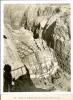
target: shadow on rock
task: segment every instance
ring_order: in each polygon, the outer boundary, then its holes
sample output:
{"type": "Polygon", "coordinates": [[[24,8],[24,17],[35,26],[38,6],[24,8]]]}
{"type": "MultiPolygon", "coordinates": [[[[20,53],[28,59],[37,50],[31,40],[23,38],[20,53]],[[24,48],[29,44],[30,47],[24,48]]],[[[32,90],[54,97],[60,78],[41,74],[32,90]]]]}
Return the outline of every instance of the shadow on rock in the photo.
{"type": "Polygon", "coordinates": [[[30,74],[28,68],[25,66],[27,73],[24,75],[20,76],[17,80],[12,80],[14,81],[14,85],[12,91],[13,92],[38,92],[36,91],[41,92],[49,91],[49,90],[38,88],[36,88],[32,81],[30,77],[30,74]]]}

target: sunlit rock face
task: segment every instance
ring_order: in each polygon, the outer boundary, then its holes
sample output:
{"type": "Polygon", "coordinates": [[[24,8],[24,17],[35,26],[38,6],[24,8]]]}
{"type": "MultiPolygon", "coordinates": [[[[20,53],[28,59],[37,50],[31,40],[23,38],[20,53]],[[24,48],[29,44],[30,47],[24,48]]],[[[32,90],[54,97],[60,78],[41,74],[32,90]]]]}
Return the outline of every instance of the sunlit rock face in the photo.
{"type": "MultiPolygon", "coordinates": [[[[12,22],[8,22],[8,20],[5,20],[4,35],[6,35],[7,39],[4,38],[4,60],[4,64],[8,64],[7,63],[12,66],[12,72],[11,70],[12,76],[13,78],[17,79],[21,76],[26,74],[25,64],[28,69],[30,74],[30,77],[35,87],[45,89],[49,91],[56,90],[68,91],[68,88],[70,91],[70,76],[67,74],[70,73],[70,58],[69,60],[70,54],[70,40],[69,27],[71,26],[68,26],[69,21],[68,17],[66,20],[64,19],[63,21],[63,19],[65,16],[61,18],[59,14],[55,14],[54,11],[54,6],[51,7],[51,4],[49,7],[48,5],[44,7],[42,6],[44,5],[39,5],[37,8],[37,5],[31,5],[33,6],[27,5],[24,8],[24,5],[20,6],[16,7],[16,4],[15,6],[11,6],[11,9],[12,13],[10,19],[12,22]],[[34,38],[34,34],[33,33],[32,28],[37,30],[35,27],[39,25],[40,23],[40,27],[38,30],[38,38],[34,38]],[[33,28],[33,23],[35,23],[35,25],[33,28]],[[17,11],[17,13],[14,13],[14,11],[17,11]],[[26,21],[28,23],[25,25],[26,21]],[[65,24],[64,21],[65,20],[66,22],[65,24]],[[68,72],[68,73],[64,73],[66,72],[68,72]],[[20,7],[20,11],[19,8],[19,7],[20,7]],[[64,61],[65,63],[62,62],[64,61]],[[62,70],[63,68],[64,70],[62,70]],[[63,71],[65,70],[65,72],[63,71]],[[46,26],[47,25],[49,26],[46,26]],[[62,66],[63,65],[65,66],[62,66]]],[[[9,18],[9,17],[10,16],[6,17],[9,18]]]]}
{"type": "Polygon", "coordinates": [[[69,15],[68,13],[65,17],[65,15],[58,19],[58,20],[54,29],[54,34],[55,32],[54,37],[55,46],[54,47],[58,61],[62,69],[69,73],[69,75],[71,71],[70,70],[70,54],[71,46],[70,48],[71,39],[70,28],[68,24],[69,23],[71,22],[67,22],[70,20],[67,21],[68,17],[69,19],[69,15]]]}
{"type": "MultiPolygon", "coordinates": [[[[43,88],[43,86],[41,86],[41,84],[41,83],[38,84],[37,83],[35,80],[36,79],[40,78],[39,79],[38,81],[40,82],[40,80],[42,81],[42,85],[43,83],[44,85],[44,81],[42,80],[41,79],[42,78],[44,79],[45,78],[48,82],[47,78],[51,77],[52,74],[53,76],[54,72],[55,74],[58,68],[59,68],[58,63],[55,56],[54,57],[54,53],[52,49],[48,47],[45,41],[41,39],[36,39],[34,40],[32,32],[29,31],[23,28],[19,28],[21,29],[17,31],[15,30],[10,30],[13,31],[9,33],[9,39],[6,39],[5,42],[5,44],[7,40],[8,45],[7,43],[8,47],[6,47],[5,48],[6,51],[5,52],[6,55],[4,55],[5,57],[4,56],[5,60],[5,64],[6,63],[10,64],[12,67],[12,76],[16,78],[17,80],[17,76],[22,76],[20,75],[26,74],[25,68],[23,66],[26,65],[29,70],[31,79],[32,79],[34,83],[37,88],[40,86],[43,88]],[[11,52],[10,51],[8,55],[8,52],[7,54],[8,50],[7,48],[8,48],[12,51],[11,52]],[[11,60],[10,60],[6,59],[7,56],[8,58],[11,57],[11,60]],[[8,41],[11,41],[11,44],[8,43],[8,41]],[[7,60],[9,61],[7,62],[6,62],[7,60]],[[43,41],[43,45],[42,43],[43,41]],[[22,70],[21,69],[22,66],[22,70]],[[14,46],[11,46],[12,45],[14,46]]],[[[47,89],[46,85],[44,88],[47,89]]]]}
{"type": "Polygon", "coordinates": [[[62,69],[70,74],[70,51],[71,49],[70,44],[71,40],[70,27],[70,15],[69,8],[64,7],[66,8],[63,10],[62,6],[61,9],[60,13],[55,14],[49,19],[47,24],[45,26],[42,34],[42,38],[47,42],[47,45],[54,49],[57,59],[59,64],[62,69]]]}

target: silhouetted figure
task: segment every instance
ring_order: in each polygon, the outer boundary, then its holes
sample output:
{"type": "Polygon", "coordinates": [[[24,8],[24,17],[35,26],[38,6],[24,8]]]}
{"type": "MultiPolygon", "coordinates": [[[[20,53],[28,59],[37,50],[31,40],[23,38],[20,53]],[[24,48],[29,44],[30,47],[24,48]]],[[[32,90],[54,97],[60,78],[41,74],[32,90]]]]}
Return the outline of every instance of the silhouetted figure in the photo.
{"type": "Polygon", "coordinates": [[[6,92],[11,91],[12,85],[12,79],[11,70],[11,66],[7,64],[4,66],[4,92],[6,92]]]}

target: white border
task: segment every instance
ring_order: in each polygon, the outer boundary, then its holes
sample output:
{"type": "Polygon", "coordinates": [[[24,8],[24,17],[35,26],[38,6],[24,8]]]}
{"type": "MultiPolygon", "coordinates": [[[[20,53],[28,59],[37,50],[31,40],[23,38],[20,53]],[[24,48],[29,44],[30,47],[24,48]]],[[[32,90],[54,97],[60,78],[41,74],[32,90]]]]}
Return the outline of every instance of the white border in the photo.
{"type": "Polygon", "coordinates": [[[73,33],[72,35],[73,30],[72,25],[73,27],[73,18],[72,20],[73,12],[73,8],[72,1],[70,0],[62,0],[64,1],[60,0],[55,0],[57,1],[53,0],[49,1],[51,0],[48,1],[44,0],[43,1],[39,0],[40,1],[36,0],[38,1],[29,0],[31,1],[2,1],[1,4],[1,87],[3,87],[3,83],[2,85],[3,79],[3,75],[2,77],[3,73],[2,67],[3,65],[3,38],[2,34],[4,33],[4,25],[3,21],[4,17],[3,19],[4,14],[3,16],[3,10],[4,4],[45,4],[50,3],[54,4],[55,2],[57,4],[62,3],[60,4],[65,3],[70,3],[71,5],[71,79],[72,77],[71,86],[71,92],[9,92],[5,93],[3,92],[3,88],[1,88],[1,94],[11,94],[19,96],[19,94],[23,96],[24,94],[24,96],[28,96],[29,94],[29,97],[34,96],[32,97],[39,96],[44,96],[42,97],[46,96],[45,97],[50,95],[53,94],[51,95],[58,94],[73,94],[73,69],[72,65],[73,65],[72,61],[73,57],[72,59],[73,55],[73,51],[72,53],[73,49],[72,45],[73,41],[72,37],[73,39],[73,33]]]}

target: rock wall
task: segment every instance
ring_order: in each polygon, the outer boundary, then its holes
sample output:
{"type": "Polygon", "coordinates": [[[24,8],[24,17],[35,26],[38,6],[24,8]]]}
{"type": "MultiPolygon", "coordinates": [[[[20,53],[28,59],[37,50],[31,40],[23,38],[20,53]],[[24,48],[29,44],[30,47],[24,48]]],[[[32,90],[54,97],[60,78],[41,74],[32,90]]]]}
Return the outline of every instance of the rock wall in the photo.
{"type": "Polygon", "coordinates": [[[71,68],[70,65],[71,67],[70,62],[71,64],[70,59],[71,52],[70,54],[71,48],[71,44],[70,46],[71,42],[71,37],[70,39],[71,35],[69,29],[70,31],[70,27],[67,27],[70,25],[68,23],[70,22],[65,22],[65,19],[66,21],[69,17],[69,15],[65,16],[67,17],[63,16],[60,18],[59,17],[59,21],[58,21],[54,30],[55,34],[54,35],[54,42],[55,44],[54,49],[56,53],[56,54],[59,64],[63,70],[64,70],[70,74],[71,72],[71,68]]]}
{"type": "MultiPolygon", "coordinates": [[[[25,75],[26,71],[24,66],[24,68],[20,68],[25,65],[28,69],[30,74],[30,77],[36,87],[39,88],[50,90],[50,91],[55,89],[64,90],[68,91],[68,86],[70,89],[70,77],[69,79],[65,79],[68,78],[64,76],[59,66],[66,71],[66,72],[70,73],[70,68],[68,64],[70,64],[70,59],[66,59],[70,57],[70,36],[68,28],[71,26],[66,25],[64,25],[64,22],[62,18],[60,19],[60,16],[56,21],[57,16],[53,19],[53,17],[52,16],[55,15],[55,12],[53,12],[55,8],[52,5],[50,8],[50,5],[46,7],[46,4],[43,8],[43,5],[38,5],[38,8],[37,5],[26,5],[25,8],[23,4],[23,6],[17,6],[12,5],[10,10],[9,11],[8,7],[6,12],[8,12],[9,16],[7,15],[5,19],[5,25],[6,31],[4,28],[4,36],[5,34],[7,38],[8,39],[4,41],[4,44],[7,45],[3,48],[7,51],[4,51],[6,55],[4,55],[4,64],[9,63],[12,67],[12,75],[15,75],[15,79],[16,78],[20,76],[25,75]],[[38,34],[42,33],[42,30],[44,30],[44,34],[45,38],[39,37],[35,39],[33,36],[33,32],[31,30],[35,21],[36,25],[35,24],[34,29],[40,23],[41,25],[41,22],[46,26],[45,28],[43,27],[39,28],[38,34]],[[64,58],[66,63],[65,69],[64,66],[62,68],[63,62],[64,58]],[[24,27],[26,22],[24,21],[27,20],[27,26],[26,28],[24,27]],[[65,86],[65,80],[68,82],[67,86],[65,86]],[[9,40],[11,42],[10,44],[7,42],[5,42],[9,40]],[[52,23],[55,22],[55,21],[57,22],[53,24],[56,24],[52,26],[52,23]],[[51,17],[51,20],[49,21],[50,16],[51,17]],[[8,18],[10,18],[10,21],[8,21],[8,18]],[[20,70],[18,70],[14,68],[18,68],[20,70]],[[64,36],[64,42],[63,40],[62,36],[63,38],[64,36]],[[10,51],[8,52],[8,47],[10,51]],[[52,41],[53,43],[53,48],[52,45],[52,41]],[[47,23],[48,26],[45,25],[47,23]],[[48,38],[49,36],[50,34],[50,38],[48,38]],[[62,19],[62,22],[60,22],[61,20],[62,19]],[[62,23],[62,25],[59,24],[62,23]],[[48,41],[48,46],[47,44],[48,41]],[[20,7],[20,11],[19,9],[20,7]],[[48,21],[48,23],[46,22],[48,21]],[[21,24],[22,22],[22,26],[21,24]],[[65,26],[69,26],[67,27],[65,26]],[[50,40],[50,44],[49,42],[50,40]],[[56,57],[55,55],[56,53],[56,57]],[[57,60],[56,58],[57,56],[57,60]],[[13,71],[14,69],[14,73],[13,71]],[[14,46],[11,46],[12,45],[14,46]],[[9,59],[6,59],[7,58],[9,59]],[[67,68],[67,71],[66,70],[67,68]],[[60,77],[57,77],[58,76],[60,77]]],[[[68,20],[69,19],[65,20],[67,22],[68,20]]],[[[5,14],[6,16],[6,13],[5,14]]]]}

